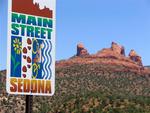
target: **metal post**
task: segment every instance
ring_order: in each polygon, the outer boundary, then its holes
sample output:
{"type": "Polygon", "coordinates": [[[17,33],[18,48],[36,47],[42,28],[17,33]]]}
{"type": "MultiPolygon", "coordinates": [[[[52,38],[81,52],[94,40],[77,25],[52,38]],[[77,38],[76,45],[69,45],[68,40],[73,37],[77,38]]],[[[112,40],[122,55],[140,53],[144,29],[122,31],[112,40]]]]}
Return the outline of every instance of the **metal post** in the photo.
{"type": "Polygon", "coordinates": [[[26,109],[25,113],[32,113],[33,100],[33,96],[29,95],[26,95],[26,109]]]}

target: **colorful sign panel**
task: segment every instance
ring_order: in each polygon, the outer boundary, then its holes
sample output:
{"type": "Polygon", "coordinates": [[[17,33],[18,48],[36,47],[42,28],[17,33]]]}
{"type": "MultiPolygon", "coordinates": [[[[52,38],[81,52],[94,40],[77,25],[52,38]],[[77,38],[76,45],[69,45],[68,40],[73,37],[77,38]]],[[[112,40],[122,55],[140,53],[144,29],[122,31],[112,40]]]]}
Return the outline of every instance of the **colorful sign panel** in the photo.
{"type": "Polygon", "coordinates": [[[10,94],[36,95],[52,96],[54,94],[55,86],[55,22],[56,19],[55,14],[55,0],[9,0],[8,11],[8,50],[7,79],[7,92],[10,94]]]}

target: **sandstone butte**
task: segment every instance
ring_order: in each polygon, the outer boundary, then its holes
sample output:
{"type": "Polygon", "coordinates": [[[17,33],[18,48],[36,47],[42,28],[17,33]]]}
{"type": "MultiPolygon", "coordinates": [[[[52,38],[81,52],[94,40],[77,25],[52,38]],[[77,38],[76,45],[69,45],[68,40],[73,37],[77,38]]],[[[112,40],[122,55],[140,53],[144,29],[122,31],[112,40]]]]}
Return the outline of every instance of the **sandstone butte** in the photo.
{"type": "MultiPolygon", "coordinates": [[[[89,54],[88,50],[86,49],[82,43],[77,44],[77,51],[76,55],[66,60],[57,61],[56,63],[56,67],[73,66],[71,65],[78,64],[99,64],[103,65],[103,64],[111,66],[120,66],[125,67],[125,70],[120,70],[123,71],[132,71],[136,73],[149,74],[150,74],[150,70],[148,68],[144,67],[142,63],[142,58],[135,52],[137,51],[131,50],[128,56],[125,55],[125,48],[122,46],[114,42],[113,41],[110,48],[105,48],[99,51],[95,54],[89,54]]],[[[116,68],[114,71],[121,71],[116,68]]]]}

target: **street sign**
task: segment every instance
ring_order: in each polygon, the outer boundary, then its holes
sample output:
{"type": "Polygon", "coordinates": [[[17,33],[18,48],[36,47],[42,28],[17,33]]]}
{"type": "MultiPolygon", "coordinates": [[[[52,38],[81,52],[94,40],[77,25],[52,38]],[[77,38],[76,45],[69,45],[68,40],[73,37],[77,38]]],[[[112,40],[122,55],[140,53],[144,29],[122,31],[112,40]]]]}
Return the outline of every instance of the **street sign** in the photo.
{"type": "Polygon", "coordinates": [[[7,57],[8,55],[7,62],[7,92],[10,94],[36,95],[51,96],[54,94],[55,86],[55,29],[56,18],[55,15],[55,0],[9,0],[8,11],[8,52],[7,57]]]}

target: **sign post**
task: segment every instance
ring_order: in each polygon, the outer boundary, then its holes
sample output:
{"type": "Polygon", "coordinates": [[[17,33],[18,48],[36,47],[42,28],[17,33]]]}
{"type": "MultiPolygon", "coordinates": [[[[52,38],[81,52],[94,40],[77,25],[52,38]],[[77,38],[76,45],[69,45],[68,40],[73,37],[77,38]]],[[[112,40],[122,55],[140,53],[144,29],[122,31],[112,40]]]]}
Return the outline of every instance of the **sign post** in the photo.
{"type": "Polygon", "coordinates": [[[26,109],[25,113],[32,113],[33,100],[33,96],[31,95],[26,95],[26,109]]]}
{"type": "MultiPolygon", "coordinates": [[[[6,88],[8,93],[10,94],[33,95],[51,96],[54,94],[55,88],[55,34],[56,30],[55,26],[56,22],[55,12],[55,0],[8,0],[8,38],[7,69],[7,82],[6,84],[7,88],[6,88]]],[[[31,99],[32,101],[32,96],[26,96],[27,108],[28,109],[32,106],[30,102],[31,99]]]]}

